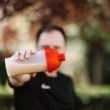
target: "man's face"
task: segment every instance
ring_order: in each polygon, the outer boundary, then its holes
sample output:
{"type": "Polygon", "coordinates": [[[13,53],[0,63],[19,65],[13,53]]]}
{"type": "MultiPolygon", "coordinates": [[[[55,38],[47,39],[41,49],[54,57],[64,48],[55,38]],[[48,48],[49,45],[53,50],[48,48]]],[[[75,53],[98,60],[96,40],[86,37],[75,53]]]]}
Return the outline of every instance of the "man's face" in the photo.
{"type": "Polygon", "coordinates": [[[61,32],[56,30],[54,30],[47,32],[43,32],[40,36],[40,38],[37,45],[37,49],[40,50],[46,48],[52,48],[57,50],[61,53],[65,53],[66,47],[66,46],[63,36],[61,32]]]}

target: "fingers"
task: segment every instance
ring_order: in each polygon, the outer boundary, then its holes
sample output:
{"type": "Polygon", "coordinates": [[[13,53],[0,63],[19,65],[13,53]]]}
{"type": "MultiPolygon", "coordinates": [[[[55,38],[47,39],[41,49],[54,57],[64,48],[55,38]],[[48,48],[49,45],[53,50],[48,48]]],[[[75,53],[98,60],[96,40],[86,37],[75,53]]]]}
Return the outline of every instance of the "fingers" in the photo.
{"type": "Polygon", "coordinates": [[[19,60],[20,52],[17,52],[13,55],[15,56],[17,60],[19,60]]]}
{"type": "Polygon", "coordinates": [[[35,49],[31,49],[31,53],[34,54],[38,51],[35,49]]]}
{"type": "Polygon", "coordinates": [[[31,73],[31,77],[34,78],[36,75],[36,73],[31,73]]]}
{"type": "Polygon", "coordinates": [[[30,49],[32,50],[27,50],[26,55],[25,53],[25,58],[29,59],[32,55],[36,53],[36,49],[30,49]]]}
{"type": "Polygon", "coordinates": [[[17,52],[16,55],[16,59],[19,60],[24,60],[25,59],[26,51],[21,51],[23,52],[17,52]]]}
{"type": "Polygon", "coordinates": [[[24,60],[25,59],[26,51],[21,52],[23,53],[19,53],[19,58],[20,60],[24,60]]]}
{"type": "Polygon", "coordinates": [[[29,49],[31,50],[27,50],[21,51],[16,53],[16,59],[19,60],[23,60],[31,58],[31,56],[35,54],[36,53],[36,49],[29,49]]]}
{"type": "Polygon", "coordinates": [[[25,54],[25,58],[28,59],[30,58],[32,53],[31,54],[31,50],[27,50],[25,54]]]}

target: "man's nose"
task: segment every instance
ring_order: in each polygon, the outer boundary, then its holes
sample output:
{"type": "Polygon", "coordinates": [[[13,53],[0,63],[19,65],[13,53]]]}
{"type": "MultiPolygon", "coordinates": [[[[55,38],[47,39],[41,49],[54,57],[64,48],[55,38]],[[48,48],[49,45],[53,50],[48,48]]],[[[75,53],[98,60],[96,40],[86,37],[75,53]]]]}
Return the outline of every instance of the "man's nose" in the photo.
{"type": "Polygon", "coordinates": [[[49,48],[54,49],[56,48],[52,46],[49,48]]]}

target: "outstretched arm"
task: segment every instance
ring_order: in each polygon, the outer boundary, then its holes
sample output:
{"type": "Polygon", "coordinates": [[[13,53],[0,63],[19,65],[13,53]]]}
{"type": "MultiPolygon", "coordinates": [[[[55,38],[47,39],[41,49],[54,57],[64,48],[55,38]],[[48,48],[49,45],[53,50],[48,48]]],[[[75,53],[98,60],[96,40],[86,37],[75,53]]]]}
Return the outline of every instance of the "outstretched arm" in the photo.
{"type": "MultiPolygon", "coordinates": [[[[22,86],[23,84],[31,79],[31,76],[34,77],[36,76],[36,73],[33,73],[29,74],[31,73],[25,74],[21,73],[20,75],[13,75],[15,76],[11,75],[8,75],[9,81],[12,85],[17,86],[22,86]]],[[[36,53],[37,52],[33,49],[34,50],[28,50],[20,52],[16,52],[13,56],[15,56],[16,60],[21,61],[23,61],[27,59],[31,58],[32,55],[36,53]]],[[[11,74],[11,73],[10,72],[10,74],[11,74]]]]}

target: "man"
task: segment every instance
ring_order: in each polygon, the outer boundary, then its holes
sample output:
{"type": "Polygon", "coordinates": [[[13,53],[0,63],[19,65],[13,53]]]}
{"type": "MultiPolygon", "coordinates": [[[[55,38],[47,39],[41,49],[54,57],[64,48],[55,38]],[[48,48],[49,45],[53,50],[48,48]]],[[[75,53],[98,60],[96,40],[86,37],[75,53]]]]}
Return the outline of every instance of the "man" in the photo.
{"type": "MultiPolygon", "coordinates": [[[[73,87],[72,80],[67,76],[57,70],[51,73],[50,73],[46,71],[45,72],[35,73],[32,76],[29,72],[29,74],[23,74],[18,76],[18,75],[13,77],[9,77],[9,81],[11,86],[14,90],[15,108],[17,110],[77,110],[77,102],[76,95],[73,89],[73,87]]],[[[42,26],[40,30],[38,32],[36,37],[37,47],[37,51],[38,51],[45,48],[53,48],[60,52],[61,53],[65,53],[66,49],[67,38],[64,31],[61,27],[55,25],[49,24],[48,25],[42,26]]],[[[17,60],[24,60],[28,58],[31,58],[32,55],[36,53],[36,51],[32,50],[28,50],[26,51],[18,52],[17,56],[16,54],[17,60]]]]}

